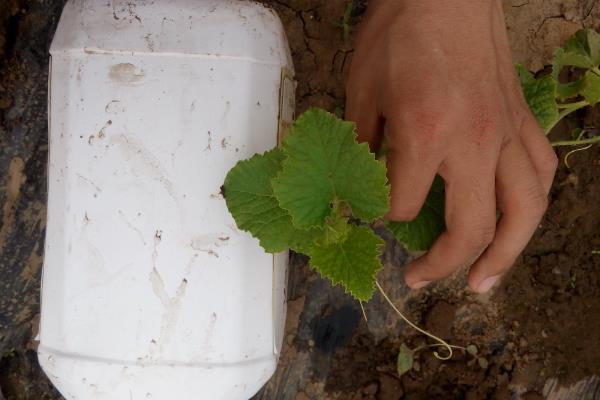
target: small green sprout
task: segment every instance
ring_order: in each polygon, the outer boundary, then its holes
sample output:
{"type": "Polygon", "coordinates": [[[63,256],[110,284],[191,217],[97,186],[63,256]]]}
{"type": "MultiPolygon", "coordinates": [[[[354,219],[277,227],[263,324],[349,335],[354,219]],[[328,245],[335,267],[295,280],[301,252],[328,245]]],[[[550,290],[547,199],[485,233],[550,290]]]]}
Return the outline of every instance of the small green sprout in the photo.
{"type": "MultiPolygon", "coordinates": [[[[583,108],[593,106],[600,102],[600,34],[590,28],[576,32],[562,47],[555,50],[552,66],[552,74],[536,77],[520,65],[516,66],[526,101],[541,127],[547,134],[563,119],[570,114],[583,108]],[[564,83],[559,80],[561,72],[566,68],[577,68],[581,76],[574,81],[564,83]]],[[[556,141],[552,142],[552,146],[566,146],[591,145],[600,141],[600,135],[589,136],[591,130],[583,129],[578,129],[575,136],[572,140],[556,141]]]]}
{"type": "Polygon", "coordinates": [[[354,5],[352,0],[347,5],[344,12],[342,19],[339,21],[334,23],[334,26],[338,27],[342,29],[342,37],[345,42],[348,38],[351,31],[351,22],[352,16],[354,9],[354,5]]]}

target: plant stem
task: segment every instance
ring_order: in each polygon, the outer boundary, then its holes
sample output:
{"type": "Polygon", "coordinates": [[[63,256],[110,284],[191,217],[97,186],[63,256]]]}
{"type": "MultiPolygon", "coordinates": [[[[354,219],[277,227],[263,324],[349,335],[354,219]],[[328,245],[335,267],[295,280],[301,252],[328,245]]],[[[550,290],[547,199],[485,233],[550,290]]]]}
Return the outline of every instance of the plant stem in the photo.
{"type": "Polygon", "coordinates": [[[445,356],[440,356],[438,352],[434,351],[433,353],[435,357],[441,360],[447,360],[451,358],[453,354],[452,348],[457,346],[452,346],[442,339],[420,328],[409,320],[403,315],[389,298],[377,280],[376,285],[380,292],[384,298],[397,314],[410,326],[419,332],[433,339],[439,343],[434,346],[439,346],[444,347],[448,350],[448,354],[445,356]]]}
{"type": "Polygon", "coordinates": [[[600,76],[600,68],[596,66],[594,68],[593,66],[590,70],[597,75],[600,76]]]}
{"type": "Polygon", "coordinates": [[[558,108],[562,110],[554,121],[550,124],[551,125],[544,130],[546,135],[555,127],[558,122],[571,113],[577,110],[589,105],[588,101],[581,101],[572,103],[564,104],[558,104],[558,108]]]}
{"type": "Polygon", "coordinates": [[[586,100],[582,100],[580,101],[571,103],[559,104],[558,103],[558,108],[563,109],[570,109],[575,110],[583,107],[589,105],[589,104],[586,100]]]}
{"type": "Polygon", "coordinates": [[[571,140],[561,141],[552,142],[551,144],[553,147],[562,146],[573,146],[587,144],[592,144],[598,142],[600,142],[600,136],[595,136],[595,137],[584,139],[571,140]]]}
{"type": "Polygon", "coordinates": [[[366,313],[364,308],[363,303],[362,301],[359,301],[359,303],[364,319],[366,324],[367,323],[368,325],[368,321],[366,313]]]}
{"type": "Polygon", "coordinates": [[[444,345],[440,343],[435,343],[437,344],[431,344],[420,346],[412,350],[414,354],[426,348],[437,347],[441,347],[441,346],[445,347],[449,347],[455,349],[466,351],[466,348],[461,346],[453,345],[447,344],[449,345],[444,345]]]}

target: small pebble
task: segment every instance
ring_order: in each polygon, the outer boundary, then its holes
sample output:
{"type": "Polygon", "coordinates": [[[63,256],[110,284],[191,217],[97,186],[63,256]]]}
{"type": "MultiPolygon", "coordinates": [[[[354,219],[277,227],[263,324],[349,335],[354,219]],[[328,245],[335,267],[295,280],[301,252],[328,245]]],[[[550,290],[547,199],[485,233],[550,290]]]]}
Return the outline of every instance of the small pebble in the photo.
{"type": "Polygon", "coordinates": [[[11,107],[13,103],[13,100],[11,96],[7,94],[0,94],[0,109],[7,109],[11,107]]]}
{"type": "Polygon", "coordinates": [[[368,396],[372,396],[376,394],[378,389],[378,384],[376,383],[372,383],[363,389],[363,394],[368,396]]]}

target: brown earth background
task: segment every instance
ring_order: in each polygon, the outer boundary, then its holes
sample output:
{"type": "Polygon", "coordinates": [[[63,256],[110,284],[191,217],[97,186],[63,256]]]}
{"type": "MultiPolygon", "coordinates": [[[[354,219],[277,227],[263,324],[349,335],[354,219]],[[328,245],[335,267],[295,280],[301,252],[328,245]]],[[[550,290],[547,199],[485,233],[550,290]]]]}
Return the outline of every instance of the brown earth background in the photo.
{"type": "MultiPolygon", "coordinates": [[[[400,378],[394,370],[399,346],[402,342],[414,348],[426,343],[424,338],[396,319],[378,295],[366,307],[368,322],[364,321],[359,306],[340,290],[317,277],[306,265],[306,258],[292,253],[288,313],[284,350],[277,372],[268,384],[255,396],[255,400],[358,399],[600,399],[600,256],[591,252],[600,248],[600,146],[571,155],[568,167],[561,163],[552,189],[550,209],[528,247],[511,272],[491,295],[476,295],[466,289],[463,272],[421,291],[409,291],[402,282],[402,268],[413,256],[389,239],[384,259],[385,269],[378,276],[396,303],[418,324],[457,345],[475,344],[489,364],[484,368],[459,351],[451,361],[441,362],[425,351],[418,353],[414,369],[400,378]]],[[[61,399],[38,367],[33,340],[39,318],[39,293],[45,225],[47,138],[46,114],[47,52],[64,0],[1,0],[0,11],[0,399],[61,399]]],[[[353,37],[366,5],[364,0],[354,0],[349,34],[345,39],[337,23],[341,20],[349,0],[264,0],[278,12],[286,28],[297,72],[297,114],[313,105],[343,114],[345,81],[353,53],[353,37]]],[[[514,60],[535,71],[545,68],[554,49],[581,27],[600,29],[600,0],[503,0],[514,60]]],[[[583,111],[565,121],[551,134],[551,138],[567,137],[573,126],[600,127],[600,107],[583,111]]]]}

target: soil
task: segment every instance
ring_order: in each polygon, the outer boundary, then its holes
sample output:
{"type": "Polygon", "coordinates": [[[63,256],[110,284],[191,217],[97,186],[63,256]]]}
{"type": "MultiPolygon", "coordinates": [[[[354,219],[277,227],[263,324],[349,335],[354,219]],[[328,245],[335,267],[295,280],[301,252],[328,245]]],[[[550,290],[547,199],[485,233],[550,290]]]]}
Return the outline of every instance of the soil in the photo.
{"type": "MultiPolygon", "coordinates": [[[[399,378],[396,372],[396,359],[401,342],[414,349],[426,343],[426,339],[398,320],[378,295],[365,306],[368,322],[364,320],[360,308],[343,291],[318,278],[306,265],[306,258],[292,253],[286,338],[278,370],[268,384],[255,396],[255,400],[353,399],[600,399],[600,256],[591,252],[600,249],[600,145],[569,156],[569,167],[561,163],[552,189],[550,208],[531,242],[503,283],[489,295],[476,295],[465,288],[464,272],[420,291],[409,291],[402,282],[402,267],[414,257],[386,236],[385,270],[378,276],[394,301],[415,322],[456,345],[476,345],[487,366],[458,350],[451,361],[441,362],[425,349],[417,354],[413,370],[399,378]]],[[[62,1],[26,0],[4,0],[0,7],[0,277],[0,399],[61,399],[38,367],[33,340],[39,316],[39,291],[45,218],[47,132],[46,113],[47,50],[62,7],[62,1]]],[[[282,18],[290,41],[297,74],[297,114],[314,105],[342,115],[345,101],[344,84],[352,57],[353,37],[366,3],[355,0],[349,36],[345,39],[336,23],[342,19],[348,0],[265,0],[282,18]]],[[[600,28],[600,2],[593,0],[508,0],[504,2],[514,60],[533,70],[542,69],[554,49],[580,27],[600,28]]],[[[567,134],[571,127],[580,125],[600,127],[600,107],[575,115],[552,132],[553,140],[567,134]]],[[[568,149],[557,152],[562,160],[568,149]]]]}

